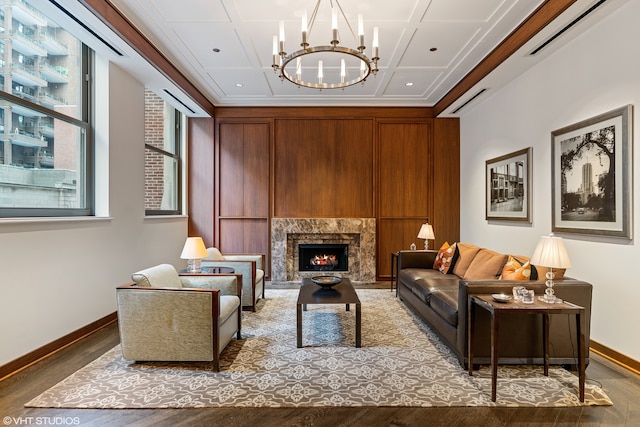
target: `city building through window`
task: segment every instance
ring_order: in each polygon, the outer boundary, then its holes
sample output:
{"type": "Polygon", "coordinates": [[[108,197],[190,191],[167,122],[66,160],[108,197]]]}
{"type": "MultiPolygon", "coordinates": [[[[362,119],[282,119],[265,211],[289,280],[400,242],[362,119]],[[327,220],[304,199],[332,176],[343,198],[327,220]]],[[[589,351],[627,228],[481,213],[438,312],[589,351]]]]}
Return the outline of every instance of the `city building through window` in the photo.
{"type": "Polygon", "coordinates": [[[88,109],[89,79],[84,78],[89,72],[90,51],[83,43],[38,10],[38,1],[3,1],[0,6],[0,114],[0,217],[92,215],[91,154],[91,141],[88,109]]]}

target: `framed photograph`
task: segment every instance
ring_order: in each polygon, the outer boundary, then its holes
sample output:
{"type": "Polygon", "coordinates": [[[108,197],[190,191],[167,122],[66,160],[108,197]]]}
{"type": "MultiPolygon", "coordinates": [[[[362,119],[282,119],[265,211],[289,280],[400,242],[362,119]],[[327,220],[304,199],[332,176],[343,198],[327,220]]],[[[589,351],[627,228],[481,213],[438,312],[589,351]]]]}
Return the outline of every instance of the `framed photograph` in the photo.
{"type": "Polygon", "coordinates": [[[628,105],[552,132],[552,232],[608,236],[631,239],[632,233],[632,134],[631,127],[632,105],[628,105]]]}
{"type": "Polygon", "coordinates": [[[532,147],[524,149],[486,161],[486,220],[523,221],[531,223],[531,159],[532,147]]]}

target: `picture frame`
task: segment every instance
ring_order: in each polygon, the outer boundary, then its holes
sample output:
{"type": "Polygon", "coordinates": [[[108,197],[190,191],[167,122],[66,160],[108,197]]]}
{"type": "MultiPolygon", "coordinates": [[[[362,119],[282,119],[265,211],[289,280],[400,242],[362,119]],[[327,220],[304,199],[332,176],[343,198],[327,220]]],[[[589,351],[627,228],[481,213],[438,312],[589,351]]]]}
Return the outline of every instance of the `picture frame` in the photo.
{"type": "Polygon", "coordinates": [[[632,105],[627,105],[551,132],[552,147],[552,232],[605,236],[632,239],[632,127],[632,105]]]}
{"type": "Polygon", "coordinates": [[[518,221],[531,222],[531,196],[532,168],[531,164],[532,152],[532,146],[524,149],[485,161],[486,209],[485,220],[518,221]]]}

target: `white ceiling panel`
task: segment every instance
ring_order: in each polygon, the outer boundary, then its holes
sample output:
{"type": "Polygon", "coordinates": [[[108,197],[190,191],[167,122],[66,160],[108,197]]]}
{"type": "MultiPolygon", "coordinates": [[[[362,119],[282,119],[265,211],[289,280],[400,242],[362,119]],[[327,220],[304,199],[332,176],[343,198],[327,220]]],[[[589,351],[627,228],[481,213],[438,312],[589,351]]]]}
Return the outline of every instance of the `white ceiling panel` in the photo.
{"type": "MultiPolygon", "coordinates": [[[[301,15],[305,8],[310,17],[317,0],[111,0],[158,48],[172,62],[201,89],[214,105],[388,105],[433,106],[534,11],[544,0],[402,0],[393,2],[378,0],[322,0],[309,38],[312,45],[328,45],[331,39],[330,26],[330,3],[341,5],[353,30],[357,32],[357,16],[360,12],[364,16],[366,54],[370,56],[373,27],[379,27],[379,71],[376,77],[370,76],[364,84],[337,90],[299,88],[288,81],[282,82],[271,68],[273,36],[279,33],[279,21],[284,21],[286,32],[286,48],[289,53],[300,49],[301,15]],[[412,86],[404,85],[411,80],[412,86]]],[[[356,43],[341,15],[339,21],[340,46],[356,48],[356,43]]],[[[576,0],[580,5],[567,12],[577,17],[585,7],[598,0],[576,0]]],[[[305,64],[303,73],[314,79],[317,71],[305,64]]],[[[327,65],[326,73],[337,72],[337,66],[327,65]]]]}

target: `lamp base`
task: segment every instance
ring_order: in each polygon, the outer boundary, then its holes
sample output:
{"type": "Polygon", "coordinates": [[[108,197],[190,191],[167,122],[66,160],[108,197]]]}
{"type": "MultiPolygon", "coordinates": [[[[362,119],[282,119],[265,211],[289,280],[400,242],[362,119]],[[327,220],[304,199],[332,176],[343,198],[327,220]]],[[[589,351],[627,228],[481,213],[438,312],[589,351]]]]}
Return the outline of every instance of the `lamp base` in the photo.
{"type": "Polygon", "coordinates": [[[557,303],[561,303],[564,301],[563,300],[558,298],[554,295],[549,295],[545,294],[545,295],[540,296],[539,295],[538,300],[546,303],[552,303],[550,304],[557,303]]]}
{"type": "Polygon", "coordinates": [[[191,273],[197,273],[201,272],[201,259],[188,259],[188,263],[187,270],[191,273]]]}

